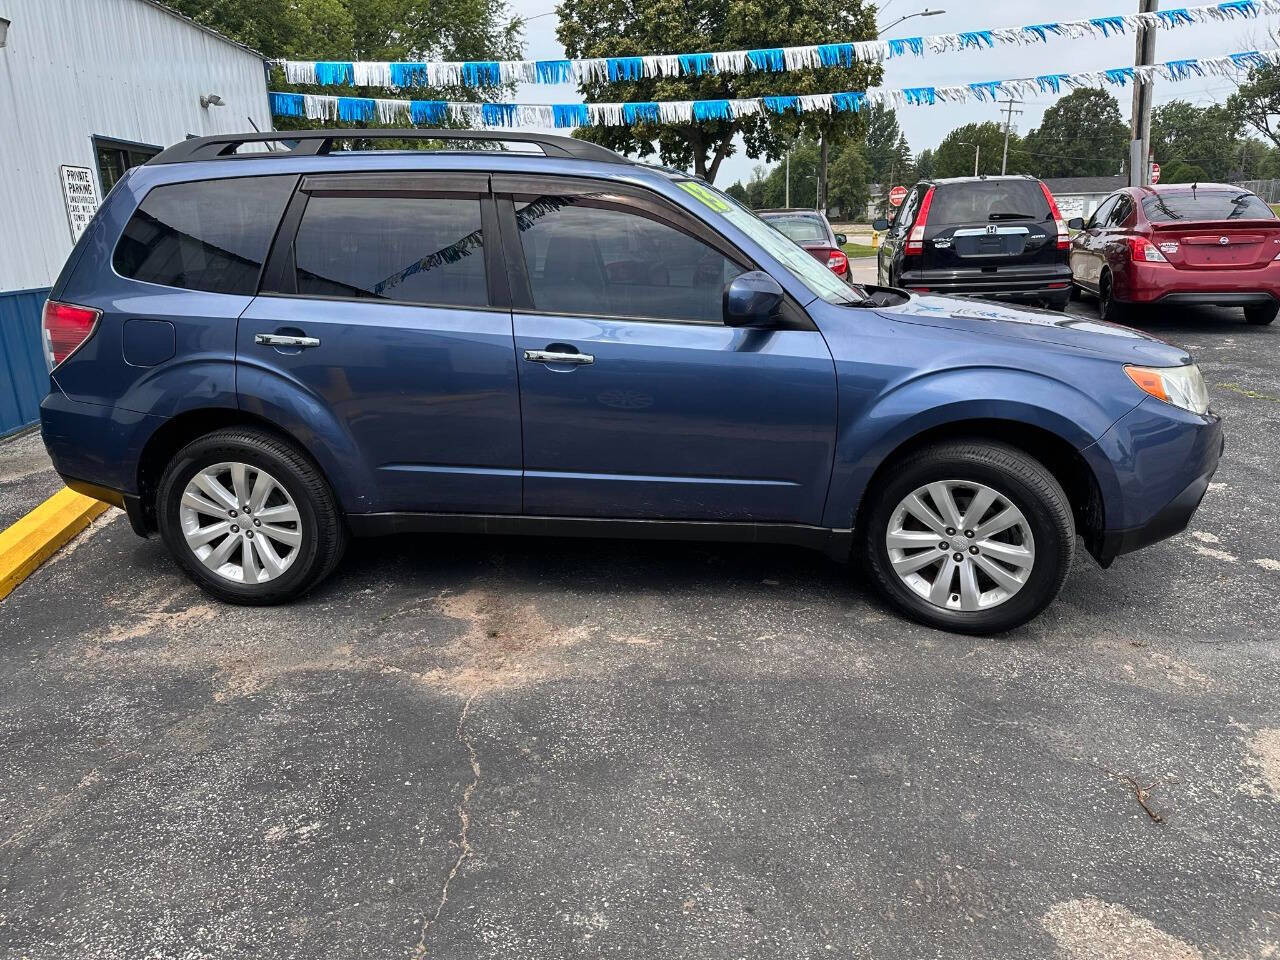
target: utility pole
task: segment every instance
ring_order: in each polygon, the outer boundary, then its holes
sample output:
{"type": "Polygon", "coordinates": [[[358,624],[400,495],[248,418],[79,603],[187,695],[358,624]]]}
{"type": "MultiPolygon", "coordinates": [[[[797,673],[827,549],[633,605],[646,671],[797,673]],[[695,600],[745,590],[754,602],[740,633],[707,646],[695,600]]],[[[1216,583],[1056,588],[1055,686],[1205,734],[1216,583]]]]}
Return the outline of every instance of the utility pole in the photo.
{"type": "MultiPolygon", "coordinates": [[[[1133,108],[1131,128],[1130,161],[1129,181],[1131,186],[1146,186],[1150,181],[1150,122],[1154,83],[1134,77],[1133,108]]],[[[1137,28],[1135,66],[1146,66],[1154,63],[1156,35],[1157,31],[1154,26],[1143,24],[1137,28]]],[[[1139,13],[1155,12],[1158,8],[1158,0],[1139,0],[1139,13]]]]}
{"type": "Polygon", "coordinates": [[[1021,115],[1024,111],[1013,109],[1015,105],[1021,106],[1021,101],[1015,101],[1011,96],[1007,101],[1004,101],[1006,116],[1004,127],[1004,141],[1001,168],[1001,176],[1005,175],[1007,170],[1007,158],[1009,141],[1012,117],[1014,114],[1021,115]]]}
{"type": "Polygon", "coordinates": [[[788,147],[785,163],[785,175],[784,204],[784,208],[790,208],[790,147],[788,147]]]}

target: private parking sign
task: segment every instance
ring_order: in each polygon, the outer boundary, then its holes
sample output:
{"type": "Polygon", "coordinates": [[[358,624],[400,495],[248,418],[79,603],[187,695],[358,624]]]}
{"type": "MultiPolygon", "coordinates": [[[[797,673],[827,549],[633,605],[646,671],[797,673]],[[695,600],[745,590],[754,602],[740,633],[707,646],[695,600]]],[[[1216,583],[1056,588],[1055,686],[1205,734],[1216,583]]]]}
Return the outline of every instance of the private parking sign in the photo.
{"type": "Polygon", "coordinates": [[[60,171],[63,192],[73,244],[80,239],[97,209],[98,201],[93,173],[89,168],[80,166],[62,165],[60,171]]]}

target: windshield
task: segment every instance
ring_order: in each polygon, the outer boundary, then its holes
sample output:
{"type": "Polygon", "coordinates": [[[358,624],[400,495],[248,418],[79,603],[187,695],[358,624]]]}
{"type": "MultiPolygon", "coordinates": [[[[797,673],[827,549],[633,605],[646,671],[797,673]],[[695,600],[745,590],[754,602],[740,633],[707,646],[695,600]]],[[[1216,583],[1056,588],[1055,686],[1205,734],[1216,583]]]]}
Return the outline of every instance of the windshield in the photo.
{"type": "Polygon", "coordinates": [[[928,221],[930,225],[952,226],[966,224],[982,224],[1007,220],[1044,220],[1050,216],[1049,206],[1039,182],[1030,180],[992,180],[943,184],[937,185],[929,212],[928,221]]]}
{"type": "Polygon", "coordinates": [[[745,233],[785,267],[792,275],[815,295],[833,304],[860,304],[868,298],[864,289],[847,284],[795,242],[787,237],[753,212],[742,206],[729,196],[701,181],[683,180],[676,183],[708,209],[745,233]]]}
{"type": "Polygon", "coordinates": [[[1276,218],[1270,207],[1254,194],[1240,190],[1226,191],[1195,190],[1183,192],[1161,192],[1143,198],[1143,208],[1148,219],[1154,222],[1209,220],[1272,220],[1276,218]]]}
{"type": "Polygon", "coordinates": [[[828,242],[825,227],[813,217],[788,216],[766,216],[762,219],[797,243],[814,242],[828,242]]]}

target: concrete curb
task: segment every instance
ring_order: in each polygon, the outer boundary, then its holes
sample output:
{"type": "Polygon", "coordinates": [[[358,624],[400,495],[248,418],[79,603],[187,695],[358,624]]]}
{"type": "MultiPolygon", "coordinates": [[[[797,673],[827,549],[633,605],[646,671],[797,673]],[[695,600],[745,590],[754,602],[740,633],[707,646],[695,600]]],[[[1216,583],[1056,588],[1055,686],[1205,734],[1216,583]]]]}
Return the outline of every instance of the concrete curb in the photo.
{"type": "Polygon", "coordinates": [[[108,504],[64,488],[0,533],[0,599],[4,598],[55,552],[85,528],[95,518],[109,508],[108,504]]]}

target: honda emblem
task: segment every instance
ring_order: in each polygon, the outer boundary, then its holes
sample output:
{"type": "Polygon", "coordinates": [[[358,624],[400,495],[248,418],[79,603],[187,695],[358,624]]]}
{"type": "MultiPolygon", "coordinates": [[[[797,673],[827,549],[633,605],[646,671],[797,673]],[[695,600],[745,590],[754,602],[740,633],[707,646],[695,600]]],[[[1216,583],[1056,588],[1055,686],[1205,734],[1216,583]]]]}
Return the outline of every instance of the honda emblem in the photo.
{"type": "Polygon", "coordinates": [[[993,224],[989,224],[986,229],[986,233],[989,235],[993,235],[997,233],[997,226],[993,224]]]}

